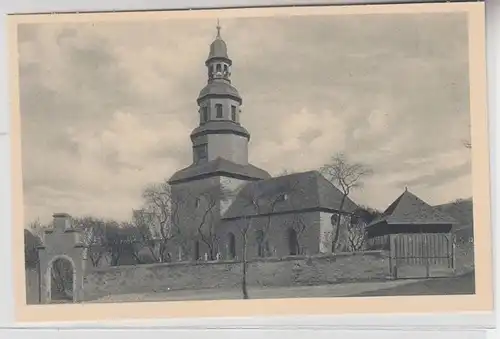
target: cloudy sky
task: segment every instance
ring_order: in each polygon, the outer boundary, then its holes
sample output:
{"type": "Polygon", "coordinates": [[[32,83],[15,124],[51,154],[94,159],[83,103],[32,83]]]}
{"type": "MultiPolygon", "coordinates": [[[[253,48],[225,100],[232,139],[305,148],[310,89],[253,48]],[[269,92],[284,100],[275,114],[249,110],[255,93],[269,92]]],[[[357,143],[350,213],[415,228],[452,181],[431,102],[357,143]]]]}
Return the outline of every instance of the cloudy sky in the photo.
{"type": "MultiPolygon", "coordinates": [[[[461,142],[469,136],[468,55],[466,17],[462,14],[394,14],[387,15],[265,17],[224,19],[222,33],[233,61],[233,82],[244,99],[242,123],[251,133],[250,159],[252,163],[275,174],[285,170],[300,171],[319,168],[336,152],[343,151],[354,161],[361,161],[373,168],[374,174],[353,197],[356,202],[384,210],[406,187],[433,205],[471,196],[470,155],[461,142]]],[[[216,32],[214,19],[170,19],[157,21],[21,24],[18,31],[20,68],[23,168],[26,222],[38,217],[47,222],[54,212],[67,212],[76,215],[93,215],[124,220],[130,218],[132,210],[141,206],[141,191],[148,183],[161,181],[191,162],[190,131],[197,126],[197,94],[206,82],[205,58],[216,32]]]]}

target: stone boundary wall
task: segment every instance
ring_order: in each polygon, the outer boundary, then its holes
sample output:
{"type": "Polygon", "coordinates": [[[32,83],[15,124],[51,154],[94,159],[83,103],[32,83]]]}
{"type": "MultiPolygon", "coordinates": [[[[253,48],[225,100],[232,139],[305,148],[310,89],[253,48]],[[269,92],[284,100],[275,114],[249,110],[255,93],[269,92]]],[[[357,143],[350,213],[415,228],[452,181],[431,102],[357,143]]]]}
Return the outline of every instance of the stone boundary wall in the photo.
{"type": "MultiPolygon", "coordinates": [[[[117,294],[163,292],[170,290],[193,290],[219,288],[224,289],[232,289],[241,287],[242,275],[242,263],[233,261],[218,261],[202,262],[180,262],[123,266],[114,267],[89,271],[84,280],[84,300],[91,300],[108,295],[117,294]]],[[[356,281],[385,280],[389,275],[389,264],[387,254],[382,251],[369,251],[353,253],[343,253],[305,257],[299,256],[280,258],[269,258],[255,259],[248,262],[247,283],[249,287],[273,287],[319,285],[356,281]]]]}
{"type": "Polygon", "coordinates": [[[26,298],[26,302],[28,305],[33,304],[40,304],[40,288],[39,273],[37,268],[30,267],[25,269],[25,278],[26,298]]]}

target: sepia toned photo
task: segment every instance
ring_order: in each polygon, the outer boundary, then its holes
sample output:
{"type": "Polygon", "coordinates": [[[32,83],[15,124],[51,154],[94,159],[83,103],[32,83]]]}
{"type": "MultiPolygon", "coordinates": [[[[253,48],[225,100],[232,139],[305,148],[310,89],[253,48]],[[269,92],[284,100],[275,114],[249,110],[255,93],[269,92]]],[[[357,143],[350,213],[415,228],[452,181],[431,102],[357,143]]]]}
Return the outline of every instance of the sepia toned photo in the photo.
{"type": "Polygon", "coordinates": [[[383,302],[384,297],[408,298],[477,296],[484,308],[491,293],[488,144],[485,102],[484,30],[483,5],[471,4],[317,7],[135,13],[38,15],[13,17],[14,89],[19,136],[18,145],[18,216],[14,226],[24,249],[23,272],[16,266],[24,307],[78,304],[94,307],[124,307],[161,302],[185,302],[186,308],[193,301],[260,302],[306,302],[363,300],[383,302]]]}

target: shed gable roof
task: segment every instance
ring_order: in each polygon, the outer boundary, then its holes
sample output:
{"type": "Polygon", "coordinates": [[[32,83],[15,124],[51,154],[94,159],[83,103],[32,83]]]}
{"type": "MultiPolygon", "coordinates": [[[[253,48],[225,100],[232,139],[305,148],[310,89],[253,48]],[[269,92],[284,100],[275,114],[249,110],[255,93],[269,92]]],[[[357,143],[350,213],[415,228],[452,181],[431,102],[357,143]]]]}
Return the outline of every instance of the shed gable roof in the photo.
{"type": "Polygon", "coordinates": [[[456,220],[428,204],[406,189],[383,213],[381,216],[367,226],[370,226],[384,222],[388,224],[452,224],[456,223],[456,220]]]}

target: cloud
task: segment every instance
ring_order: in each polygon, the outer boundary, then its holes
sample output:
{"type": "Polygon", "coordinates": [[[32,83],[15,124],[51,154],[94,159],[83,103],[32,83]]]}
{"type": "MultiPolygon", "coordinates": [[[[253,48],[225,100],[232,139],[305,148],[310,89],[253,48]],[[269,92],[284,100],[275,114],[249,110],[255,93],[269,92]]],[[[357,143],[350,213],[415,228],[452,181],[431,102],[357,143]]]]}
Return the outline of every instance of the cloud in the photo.
{"type": "Polygon", "coordinates": [[[287,118],[268,125],[270,130],[267,138],[260,138],[251,146],[250,157],[254,162],[276,174],[284,169],[301,170],[320,167],[333,151],[342,149],[344,145],[344,127],[342,121],[329,111],[311,113],[304,108],[297,112],[289,114],[287,118]]]}
{"type": "MultiPolygon", "coordinates": [[[[399,195],[404,185],[411,185],[424,200],[437,203],[471,195],[469,153],[461,144],[469,133],[468,53],[466,16],[460,14],[384,15],[245,18],[224,18],[222,34],[233,60],[232,82],[244,98],[242,123],[251,133],[249,153],[252,163],[273,173],[317,169],[336,152],[343,151],[354,161],[360,161],[373,168],[374,174],[352,198],[360,203],[383,209],[399,195]]],[[[21,96],[23,169],[26,218],[48,220],[54,211],[65,211],[76,215],[91,214],[123,220],[130,218],[131,210],[141,205],[141,191],[146,184],[166,179],[175,171],[191,163],[191,144],[189,133],[198,123],[196,97],[207,80],[204,62],[215,33],[215,24],[212,20],[171,19],[146,22],[115,22],[23,24],[18,28],[21,96]]]]}

